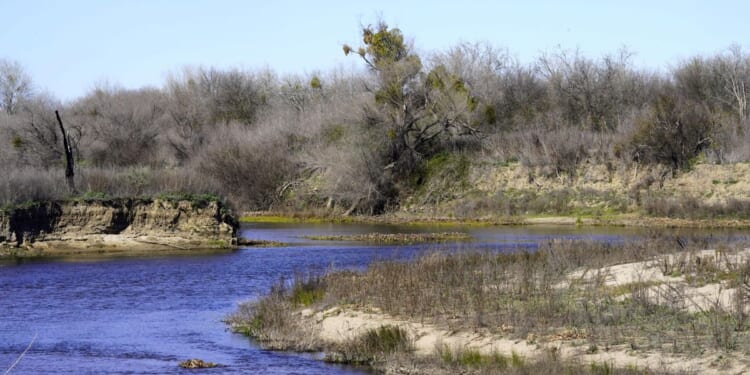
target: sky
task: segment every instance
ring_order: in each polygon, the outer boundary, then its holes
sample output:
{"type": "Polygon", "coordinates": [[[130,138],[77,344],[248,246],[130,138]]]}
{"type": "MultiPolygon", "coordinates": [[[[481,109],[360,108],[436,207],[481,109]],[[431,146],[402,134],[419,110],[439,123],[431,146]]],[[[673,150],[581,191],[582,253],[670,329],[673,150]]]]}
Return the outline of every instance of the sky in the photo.
{"type": "Polygon", "coordinates": [[[37,91],[45,91],[66,102],[82,96],[99,84],[107,83],[127,88],[161,87],[170,73],[179,72],[184,66],[207,66],[256,70],[269,68],[280,74],[306,74],[317,71],[325,72],[335,68],[356,69],[362,62],[342,54],[342,43],[358,46],[360,27],[382,19],[389,25],[401,29],[421,54],[443,50],[462,42],[485,42],[508,51],[524,63],[532,62],[543,52],[558,49],[579,49],[584,55],[595,58],[624,47],[635,53],[633,62],[640,67],[662,71],[694,55],[713,55],[736,43],[750,50],[750,31],[747,27],[750,2],[741,0],[689,1],[654,0],[588,1],[489,1],[455,0],[410,1],[406,0],[347,1],[133,0],[58,0],[0,0],[0,58],[18,61],[32,78],[37,91]]]}

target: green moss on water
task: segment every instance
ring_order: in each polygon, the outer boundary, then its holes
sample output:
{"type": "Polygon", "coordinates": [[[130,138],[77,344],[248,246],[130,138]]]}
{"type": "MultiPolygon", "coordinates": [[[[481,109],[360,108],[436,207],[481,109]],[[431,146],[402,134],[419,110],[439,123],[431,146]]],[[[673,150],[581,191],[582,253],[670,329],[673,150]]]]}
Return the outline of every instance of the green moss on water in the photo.
{"type": "Polygon", "coordinates": [[[440,242],[467,240],[471,238],[467,233],[457,232],[443,232],[441,233],[372,233],[352,235],[331,235],[305,236],[305,239],[325,241],[359,241],[372,243],[395,244],[412,244],[417,243],[440,242]]]}

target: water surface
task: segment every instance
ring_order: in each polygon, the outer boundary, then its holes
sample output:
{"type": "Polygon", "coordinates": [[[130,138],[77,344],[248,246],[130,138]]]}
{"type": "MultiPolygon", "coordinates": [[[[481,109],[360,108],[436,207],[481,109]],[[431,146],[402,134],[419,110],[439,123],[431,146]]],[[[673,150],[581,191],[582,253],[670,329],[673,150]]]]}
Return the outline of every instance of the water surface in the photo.
{"type": "MultiPolygon", "coordinates": [[[[179,361],[196,358],[223,364],[221,368],[201,370],[201,374],[363,374],[361,369],[329,365],[317,360],[315,356],[262,350],[245,337],[227,331],[222,319],[234,310],[238,303],[256,298],[266,292],[271,284],[283,277],[289,278],[296,272],[321,272],[333,268],[362,269],[374,259],[409,259],[435,249],[435,245],[393,246],[376,246],[351,243],[315,242],[304,239],[306,235],[409,232],[468,231],[475,239],[471,245],[452,243],[441,245],[451,250],[460,250],[475,246],[503,251],[518,246],[533,247],[540,242],[558,238],[589,238],[605,241],[614,241],[642,235],[644,231],[624,228],[533,227],[450,227],[319,224],[257,224],[244,226],[241,232],[244,237],[285,242],[290,246],[273,248],[246,248],[231,252],[211,252],[198,254],[143,257],[124,257],[72,258],[0,263],[0,371],[4,372],[26,347],[34,336],[38,337],[27,354],[13,370],[13,374],[143,374],[196,373],[176,367],[179,361]]],[[[741,237],[747,233],[732,231],[719,231],[714,235],[741,237]]]]}

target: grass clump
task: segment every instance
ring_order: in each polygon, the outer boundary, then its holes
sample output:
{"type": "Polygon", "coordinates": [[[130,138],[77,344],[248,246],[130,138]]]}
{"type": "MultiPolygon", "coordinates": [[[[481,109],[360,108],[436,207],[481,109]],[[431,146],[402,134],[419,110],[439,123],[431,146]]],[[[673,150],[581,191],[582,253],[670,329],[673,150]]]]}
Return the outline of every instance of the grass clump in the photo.
{"type": "Polygon", "coordinates": [[[593,375],[661,375],[671,374],[668,372],[649,369],[640,369],[634,366],[624,367],[616,367],[608,363],[593,363],[562,360],[553,355],[542,356],[533,360],[524,360],[518,353],[513,353],[509,356],[496,352],[483,354],[477,350],[469,348],[451,349],[444,345],[437,348],[434,356],[425,358],[410,357],[406,358],[400,357],[394,358],[394,362],[385,369],[418,368],[417,374],[446,375],[458,374],[485,375],[517,375],[540,374],[593,375]]]}
{"type": "Polygon", "coordinates": [[[437,348],[437,355],[441,358],[444,363],[462,367],[502,370],[512,367],[522,367],[523,361],[517,353],[512,353],[512,358],[503,355],[498,352],[494,352],[490,354],[482,354],[479,350],[471,348],[458,348],[452,349],[446,345],[442,345],[437,348]]]}
{"type": "Polygon", "coordinates": [[[314,335],[311,327],[294,311],[301,306],[308,306],[319,301],[325,293],[325,285],[321,278],[311,276],[306,278],[296,275],[290,286],[283,278],[273,285],[267,295],[256,301],[240,304],[237,310],[224,320],[234,332],[245,334],[269,349],[307,351],[319,351],[323,349],[323,345],[314,335]]]}
{"type": "Polygon", "coordinates": [[[168,192],[155,195],[154,198],[164,201],[175,203],[183,201],[187,201],[193,203],[196,207],[201,208],[205,208],[211,203],[220,201],[220,199],[217,195],[211,194],[197,194],[181,192],[168,192]]]}
{"type": "Polygon", "coordinates": [[[323,278],[314,276],[312,276],[305,279],[296,277],[292,289],[290,298],[293,305],[298,306],[308,307],[320,301],[325,294],[325,282],[323,278]]]}
{"type": "Polygon", "coordinates": [[[330,352],[326,356],[325,360],[329,362],[362,365],[371,365],[376,362],[385,360],[389,356],[396,353],[407,353],[413,351],[413,345],[412,340],[406,330],[400,327],[391,325],[384,325],[377,328],[367,330],[358,336],[347,342],[340,345],[338,350],[330,352]]]}

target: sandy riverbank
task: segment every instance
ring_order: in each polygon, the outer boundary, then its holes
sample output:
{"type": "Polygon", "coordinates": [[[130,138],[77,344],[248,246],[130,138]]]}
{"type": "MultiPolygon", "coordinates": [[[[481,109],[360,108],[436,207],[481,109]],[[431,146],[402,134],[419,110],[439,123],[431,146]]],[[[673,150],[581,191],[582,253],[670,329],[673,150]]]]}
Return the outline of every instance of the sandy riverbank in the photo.
{"type": "MultiPolygon", "coordinates": [[[[439,357],[440,350],[447,348],[456,352],[475,351],[487,356],[498,354],[508,357],[519,354],[526,361],[533,362],[553,355],[563,360],[581,364],[604,363],[619,368],[649,369],[668,373],[734,374],[750,372],[750,361],[739,346],[731,350],[724,348],[708,346],[694,350],[677,349],[682,343],[659,345],[642,345],[643,340],[636,338],[621,340],[617,343],[602,343],[601,337],[593,338],[586,328],[568,327],[556,327],[539,334],[531,333],[525,337],[519,337],[516,328],[511,324],[488,327],[457,328],[429,319],[391,315],[374,306],[359,304],[326,304],[293,311],[293,317],[298,327],[303,327],[311,342],[321,342],[320,347],[334,348],[348,345],[369,331],[385,326],[399,327],[409,333],[413,343],[413,354],[419,357],[439,357]]],[[[567,273],[563,279],[551,288],[558,290],[586,290],[593,287],[602,288],[613,302],[639,298],[641,304],[667,309],[676,316],[685,315],[719,316],[723,319],[740,318],[748,313],[746,284],[739,283],[728,275],[734,275],[750,261],[750,249],[733,251],[725,250],[688,251],[656,256],[640,261],[615,264],[594,268],[581,268],[567,273]]],[[[698,340],[690,337],[685,332],[685,340],[698,340]]],[[[688,331],[690,326],[676,328],[688,331]]]]}

